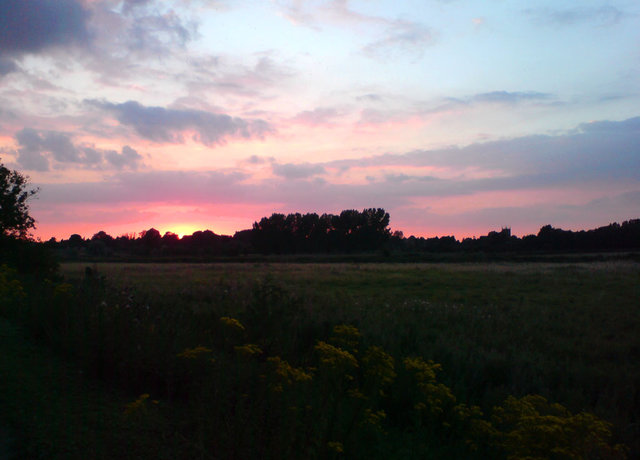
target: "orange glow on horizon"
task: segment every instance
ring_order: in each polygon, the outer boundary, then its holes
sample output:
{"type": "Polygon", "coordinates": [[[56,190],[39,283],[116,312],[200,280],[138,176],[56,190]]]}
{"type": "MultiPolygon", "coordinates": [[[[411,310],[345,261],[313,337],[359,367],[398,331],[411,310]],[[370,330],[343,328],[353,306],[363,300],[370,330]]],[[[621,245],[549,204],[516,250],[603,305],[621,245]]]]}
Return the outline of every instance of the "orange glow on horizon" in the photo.
{"type": "Polygon", "coordinates": [[[176,234],[180,239],[187,235],[191,235],[195,232],[205,230],[200,228],[195,225],[191,224],[178,224],[176,225],[168,225],[165,231],[160,233],[163,234],[167,232],[176,234]]]}

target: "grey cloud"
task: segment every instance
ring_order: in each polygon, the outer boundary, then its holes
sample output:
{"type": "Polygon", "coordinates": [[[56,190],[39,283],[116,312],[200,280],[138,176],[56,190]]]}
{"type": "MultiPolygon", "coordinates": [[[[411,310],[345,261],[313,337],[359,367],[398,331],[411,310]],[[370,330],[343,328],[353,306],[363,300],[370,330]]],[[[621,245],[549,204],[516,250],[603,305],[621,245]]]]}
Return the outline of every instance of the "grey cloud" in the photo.
{"type": "Polygon", "coordinates": [[[52,131],[38,131],[31,128],[25,128],[15,134],[15,138],[19,146],[16,153],[19,164],[26,169],[42,171],[49,170],[51,165],[62,166],[73,164],[86,168],[100,168],[107,165],[120,169],[125,168],[136,169],[141,162],[142,158],[136,151],[128,146],[123,147],[122,151],[119,155],[116,151],[99,149],[89,145],[75,145],[68,134],[52,131]]]}
{"type": "Polygon", "coordinates": [[[313,110],[309,111],[304,111],[299,113],[293,117],[292,121],[300,123],[308,124],[313,125],[325,124],[329,123],[336,118],[340,116],[340,113],[337,109],[328,107],[330,108],[317,108],[313,110]]]}
{"type": "Polygon", "coordinates": [[[136,17],[135,19],[126,31],[127,45],[130,49],[147,53],[160,54],[166,50],[168,46],[175,45],[182,47],[193,38],[193,31],[188,28],[178,16],[171,12],[163,14],[154,14],[136,17]]]}
{"type": "Polygon", "coordinates": [[[119,153],[115,150],[107,150],[84,147],[82,149],[89,160],[95,164],[100,163],[103,161],[108,165],[118,170],[127,169],[136,170],[142,163],[143,157],[134,149],[127,145],[124,145],[119,153]]]}
{"type": "Polygon", "coordinates": [[[437,113],[451,110],[459,107],[476,105],[481,104],[494,104],[511,105],[531,103],[536,103],[557,104],[558,102],[553,94],[534,91],[517,91],[511,92],[509,91],[499,90],[482,93],[479,93],[464,97],[458,98],[445,98],[445,102],[431,109],[426,109],[424,113],[437,113]]]}
{"type": "Polygon", "coordinates": [[[122,148],[122,149],[120,154],[112,150],[105,153],[105,159],[111,164],[117,168],[122,169],[128,166],[134,169],[142,160],[142,156],[134,149],[127,145],[122,148]]]}
{"type": "Polygon", "coordinates": [[[542,93],[533,91],[523,92],[493,91],[494,92],[481,93],[477,94],[470,98],[471,101],[494,103],[502,103],[511,104],[526,101],[536,101],[540,100],[545,101],[553,98],[553,95],[546,93],[542,93]]]}
{"type": "MultiPolygon", "coordinates": [[[[430,182],[441,182],[444,180],[433,176],[421,176],[402,174],[384,174],[384,181],[388,183],[400,183],[409,181],[430,182]]],[[[376,182],[376,179],[372,177],[370,182],[376,182]]]]}
{"type": "Polygon", "coordinates": [[[247,163],[255,165],[260,164],[272,163],[276,160],[275,159],[274,157],[264,157],[256,155],[251,155],[246,161],[247,163]]]}
{"type": "Polygon", "coordinates": [[[26,53],[36,53],[46,48],[57,45],[67,45],[75,43],[85,43],[89,37],[87,26],[89,15],[80,2],[75,0],[0,0],[0,54],[7,56],[16,56],[26,53]]]}
{"type": "Polygon", "coordinates": [[[316,175],[325,173],[325,169],[321,166],[307,163],[299,164],[276,164],[278,163],[272,165],[273,174],[288,179],[299,179],[308,178],[316,175]]]}
{"type": "Polygon", "coordinates": [[[43,171],[48,171],[50,166],[49,161],[40,151],[34,150],[23,149],[19,149],[17,159],[18,163],[24,168],[28,170],[43,171]]]}
{"type": "Polygon", "coordinates": [[[195,58],[189,59],[190,69],[178,77],[186,82],[191,92],[196,94],[207,93],[213,90],[217,92],[232,93],[255,99],[265,97],[264,91],[272,87],[280,85],[296,73],[289,66],[275,60],[268,53],[264,53],[251,65],[243,65],[233,62],[233,59],[217,57],[195,58]]]}
{"type": "Polygon", "coordinates": [[[0,77],[1,77],[9,73],[16,71],[18,67],[13,60],[6,58],[0,57],[0,77]]]}
{"type": "Polygon", "coordinates": [[[623,133],[640,133],[640,117],[635,117],[621,121],[597,121],[586,123],[579,125],[578,131],[598,133],[614,133],[618,132],[623,133]]]}
{"type": "Polygon", "coordinates": [[[475,94],[462,97],[450,97],[428,103],[420,103],[414,108],[402,111],[398,110],[385,110],[366,108],[361,111],[359,123],[370,124],[378,124],[415,117],[428,116],[435,114],[444,113],[467,107],[473,107],[481,105],[507,105],[511,106],[523,104],[556,105],[560,103],[553,94],[534,91],[519,91],[511,92],[502,90],[475,94]]]}
{"type": "Polygon", "coordinates": [[[15,136],[20,145],[20,151],[39,152],[49,152],[55,160],[62,162],[80,162],[80,157],[79,152],[71,142],[68,136],[62,133],[51,131],[39,132],[30,128],[25,128],[19,132],[15,136]]]}
{"type": "MultiPolygon", "coordinates": [[[[75,0],[83,3],[91,14],[86,24],[89,40],[83,39],[80,50],[72,56],[85,68],[98,74],[100,83],[116,86],[123,84],[130,85],[129,79],[143,69],[158,75],[164,74],[165,78],[175,77],[176,61],[184,59],[185,45],[197,36],[198,19],[192,9],[172,8],[172,2],[165,2],[157,0],[141,1],[103,0],[75,0]],[[161,61],[162,67],[150,68],[147,63],[156,60],[161,61]]],[[[61,63],[70,56],[58,56],[61,63]]]]}
{"type": "Polygon", "coordinates": [[[399,54],[408,54],[418,57],[422,55],[425,47],[432,45],[435,40],[434,32],[429,28],[421,24],[407,21],[397,21],[389,26],[381,38],[365,46],[363,49],[364,54],[370,57],[382,58],[387,57],[393,57],[399,54]]]}
{"type": "Polygon", "coordinates": [[[442,149],[416,151],[403,154],[387,154],[367,158],[350,160],[340,160],[323,164],[323,166],[339,168],[381,166],[435,166],[461,169],[471,167],[500,172],[509,176],[520,176],[542,180],[547,177],[560,183],[571,178],[578,180],[614,180],[621,179],[640,180],[640,117],[621,121],[605,121],[583,124],[573,131],[565,134],[528,136],[511,139],[472,144],[464,147],[454,147],[442,149]]]}
{"type": "Polygon", "coordinates": [[[46,132],[42,133],[30,128],[25,128],[14,135],[19,145],[18,152],[18,162],[27,169],[44,171],[49,169],[49,158],[43,154],[45,153],[49,154],[59,161],[77,161],[78,157],[78,152],[72,144],[67,136],[56,132],[46,132]]]}
{"type": "Polygon", "coordinates": [[[134,101],[117,104],[98,101],[87,101],[92,104],[114,113],[117,119],[121,124],[132,127],[141,137],[157,142],[169,142],[180,143],[184,141],[183,130],[195,130],[194,140],[208,146],[224,144],[230,139],[261,139],[274,131],[267,122],[259,119],[250,120],[198,110],[190,110],[168,109],[156,106],[144,106],[134,101]]]}
{"type": "Polygon", "coordinates": [[[133,9],[137,7],[139,7],[147,5],[153,2],[153,0],[124,0],[123,5],[123,11],[127,13],[131,11],[133,9]]]}
{"type": "Polygon", "coordinates": [[[374,102],[378,102],[382,100],[383,96],[373,93],[368,93],[370,94],[366,94],[359,96],[356,97],[356,100],[361,101],[374,102]]]}
{"type": "Polygon", "coordinates": [[[605,26],[613,25],[617,23],[625,17],[625,13],[617,8],[609,5],[598,7],[586,7],[578,6],[571,8],[558,9],[550,8],[528,9],[524,12],[538,23],[557,25],[573,25],[583,23],[594,23],[598,25],[605,26]]]}

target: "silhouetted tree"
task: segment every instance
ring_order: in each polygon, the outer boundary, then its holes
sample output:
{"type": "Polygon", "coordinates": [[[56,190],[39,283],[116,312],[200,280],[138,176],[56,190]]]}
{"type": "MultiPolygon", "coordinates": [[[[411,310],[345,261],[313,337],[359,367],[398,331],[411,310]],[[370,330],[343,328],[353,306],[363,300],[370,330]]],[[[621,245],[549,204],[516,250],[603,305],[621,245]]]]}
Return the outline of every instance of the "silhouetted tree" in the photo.
{"type": "Polygon", "coordinates": [[[141,245],[143,253],[150,254],[154,250],[159,248],[161,244],[162,240],[162,236],[160,235],[159,231],[154,228],[150,228],[149,230],[143,231],[140,234],[139,242],[141,245]]]}
{"type": "Polygon", "coordinates": [[[270,218],[265,217],[254,223],[252,231],[252,245],[256,251],[265,253],[320,252],[346,252],[379,249],[390,238],[389,221],[389,214],[382,209],[370,208],[360,212],[356,210],[343,210],[340,215],[324,214],[320,216],[314,213],[305,214],[295,213],[286,215],[274,213],[270,218]]]}
{"type": "Polygon", "coordinates": [[[99,231],[99,232],[93,235],[91,239],[93,241],[101,241],[105,243],[110,243],[114,241],[114,238],[108,234],[104,231],[99,231]]]}
{"type": "Polygon", "coordinates": [[[162,237],[162,242],[166,244],[170,244],[173,245],[177,243],[180,239],[178,235],[172,232],[167,231],[162,237]]]}
{"type": "Polygon", "coordinates": [[[84,240],[81,235],[77,234],[73,234],[69,237],[68,241],[68,245],[71,247],[80,247],[84,244],[84,240]]]}
{"type": "Polygon", "coordinates": [[[27,177],[16,171],[8,169],[0,162],[0,236],[5,237],[26,238],[30,230],[35,228],[35,220],[29,215],[28,200],[36,194],[39,190],[29,188],[29,182],[27,177]]]}

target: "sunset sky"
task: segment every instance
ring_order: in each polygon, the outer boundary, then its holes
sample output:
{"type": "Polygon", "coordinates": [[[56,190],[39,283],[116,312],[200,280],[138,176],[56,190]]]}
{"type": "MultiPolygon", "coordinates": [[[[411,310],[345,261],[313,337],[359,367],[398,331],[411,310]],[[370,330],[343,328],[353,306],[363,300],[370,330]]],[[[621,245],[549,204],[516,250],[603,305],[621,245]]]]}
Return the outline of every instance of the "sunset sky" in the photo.
{"type": "Polygon", "coordinates": [[[153,228],[183,234],[206,229],[229,235],[274,212],[339,213],[342,209],[385,208],[391,215],[391,227],[408,235],[467,237],[506,227],[522,237],[547,224],[568,229],[590,228],[640,217],[640,3],[636,0],[589,1],[423,0],[417,1],[211,0],[0,0],[0,162],[29,176],[41,191],[31,205],[39,239],[66,238],[73,232],[89,237],[102,229],[114,236],[153,228]]]}

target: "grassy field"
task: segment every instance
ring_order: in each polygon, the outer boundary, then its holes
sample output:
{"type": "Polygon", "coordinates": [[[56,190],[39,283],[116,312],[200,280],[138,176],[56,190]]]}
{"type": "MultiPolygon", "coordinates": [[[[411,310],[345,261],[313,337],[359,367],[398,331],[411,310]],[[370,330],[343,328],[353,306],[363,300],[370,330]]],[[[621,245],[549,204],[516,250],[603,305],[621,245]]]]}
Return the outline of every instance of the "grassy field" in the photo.
{"type": "MultiPolygon", "coordinates": [[[[442,379],[461,400],[487,407],[497,404],[508,395],[540,394],[575,411],[588,410],[614,423],[617,435],[629,442],[640,437],[638,428],[640,367],[640,265],[626,261],[579,264],[369,264],[98,264],[92,268],[120,287],[127,287],[151,304],[173,304],[176,308],[205,309],[213,302],[220,314],[238,315],[252,299],[246,294],[256,282],[268,280],[285,289],[299,300],[302,310],[318,324],[353,324],[371,341],[398,355],[419,355],[443,364],[442,379]]],[[[61,271],[70,278],[83,276],[85,265],[64,264],[61,271]]]]}
{"type": "MultiPolygon", "coordinates": [[[[94,264],[88,277],[85,264],[62,264],[64,281],[26,288],[27,300],[14,316],[21,319],[36,341],[75,361],[91,377],[131,396],[130,412],[143,412],[158,436],[172,443],[163,452],[186,452],[182,458],[281,458],[294,454],[320,458],[336,456],[375,458],[431,458],[520,456],[549,457],[553,446],[567,445],[566,455],[555,453],[556,458],[619,458],[600,444],[608,429],[589,413],[613,423],[613,441],[627,444],[631,458],[639,457],[640,321],[640,264],[619,261],[590,263],[378,264],[299,264],[277,263],[235,264],[94,264]]],[[[151,449],[164,450],[155,440],[142,440],[151,449]]]]}

